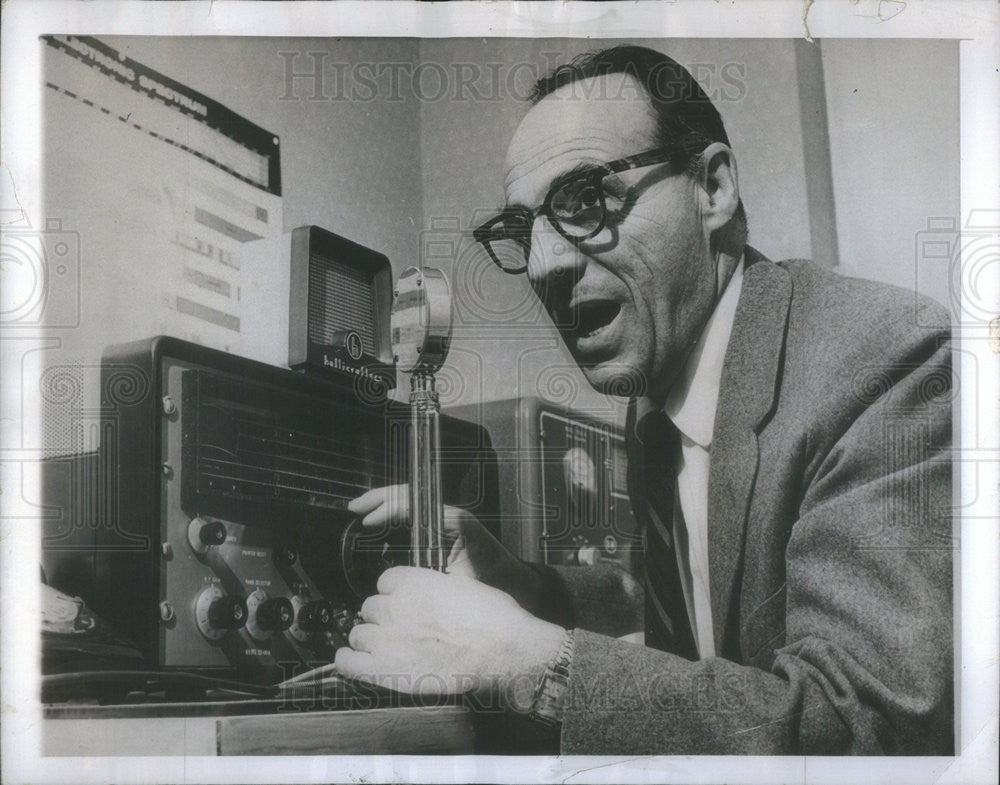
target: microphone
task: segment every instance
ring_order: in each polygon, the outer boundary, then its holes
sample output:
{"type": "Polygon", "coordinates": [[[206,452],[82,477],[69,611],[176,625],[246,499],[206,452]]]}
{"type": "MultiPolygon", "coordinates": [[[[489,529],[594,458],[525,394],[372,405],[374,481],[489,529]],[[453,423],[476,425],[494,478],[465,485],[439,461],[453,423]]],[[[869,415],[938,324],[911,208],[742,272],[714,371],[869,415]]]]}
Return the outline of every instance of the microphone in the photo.
{"type": "Polygon", "coordinates": [[[400,370],[410,374],[410,443],[409,480],[411,531],[411,558],[414,566],[446,571],[447,557],[444,540],[444,520],[439,457],[440,451],[440,410],[434,375],[444,362],[450,345],[452,326],[450,286],[444,274],[439,269],[410,267],[401,273],[395,289],[390,321],[394,359],[400,370]]]}

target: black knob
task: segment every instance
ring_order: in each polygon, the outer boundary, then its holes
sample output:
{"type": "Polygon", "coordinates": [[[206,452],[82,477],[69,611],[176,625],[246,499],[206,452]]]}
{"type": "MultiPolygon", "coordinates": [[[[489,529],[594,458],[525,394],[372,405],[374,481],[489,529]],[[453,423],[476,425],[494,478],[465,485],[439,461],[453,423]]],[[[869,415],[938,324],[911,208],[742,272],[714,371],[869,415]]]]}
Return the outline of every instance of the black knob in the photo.
{"type": "Polygon", "coordinates": [[[211,627],[217,629],[238,629],[244,626],[247,620],[248,614],[247,604],[243,597],[236,595],[227,595],[214,600],[209,607],[208,620],[211,627]]]}
{"type": "Polygon", "coordinates": [[[333,620],[333,610],[331,604],[324,600],[316,600],[302,606],[298,615],[298,626],[305,632],[312,633],[326,631],[331,627],[333,620]]]}
{"type": "Polygon", "coordinates": [[[261,629],[269,631],[284,631],[290,627],[294,619],[294,610],[290,600],[284,597],[267,599],[258,607],[256,621],[261,629]]]}
{"type": "Polygon", "coordinates": [[[274,549],[273,554],[274,562],[280,567],[285,567],[293,565],[297,561],[298,555],[296,549],[289,545],[278,544],[274,549]]]}
{"type": "Polygon", "coordinates": [[[215,546],[223,544],[226,540],[227,536],[227,530],[225,524],[218,521],[206,523],[200,527],[198,534],[200,542],[207,546],[215,546]]]}

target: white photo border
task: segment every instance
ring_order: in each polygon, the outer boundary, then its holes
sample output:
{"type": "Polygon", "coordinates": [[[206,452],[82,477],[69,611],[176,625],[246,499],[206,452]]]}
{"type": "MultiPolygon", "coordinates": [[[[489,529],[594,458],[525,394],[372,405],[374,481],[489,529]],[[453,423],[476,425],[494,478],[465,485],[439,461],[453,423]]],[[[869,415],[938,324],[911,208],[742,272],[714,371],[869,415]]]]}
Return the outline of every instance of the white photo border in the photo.
{"type": "MultiPolygon", "coordinates": [[[[2,10],[2,136],[4,221],[17,209],[25,221],[41,215],[40,142],[42,80],[39,35],[55,33],[177,36],[368,36],[655,37],[860,38],[879,37],[960,39],[962,220],[974,209],[1000,210],[998,107],[1000,103],[1000,6],[993,0],[950,3],[943,0],[765,0],[596,3],[566,2],[425,3],[407,2],[140,2],[80,2],[9,0],[2,10]]],[[[3,782],[325,782],[329,781],[807,783],[860,782],[996,782],[997,773],[997,711],[1000,614],[998,610],[998,451],[995,444],[982,447],[968,441],[977,477],[963,473],[959,600],[960,604],[959,745],[955,758],[669,757],[617,758],[416,757],[146,758],[47,758],[40,756],[42,723],[38,695],[38,594],[26,588],[37,586],[40,540],[36,525],[20,516],[14,492],[0,495],[0,595],[2,603],[3,782]]],[[[995,371],[979,378],[979,390],[961,389],[962,408],[978,405],[979,433],[1000,433],[996,351],[982,329],[963,336],[961,377],[971,379],[975,366],[995,371]]],[[[0,387],[5,426],[15,392],[0,387]]],[[[987,286],[997,287],[996,264],[987,286]]],[[[37,474],[27,474],[25,482],[38,483],[37,474]]],[[[5,457],[0,453],[0,485],[5,457]]]]}

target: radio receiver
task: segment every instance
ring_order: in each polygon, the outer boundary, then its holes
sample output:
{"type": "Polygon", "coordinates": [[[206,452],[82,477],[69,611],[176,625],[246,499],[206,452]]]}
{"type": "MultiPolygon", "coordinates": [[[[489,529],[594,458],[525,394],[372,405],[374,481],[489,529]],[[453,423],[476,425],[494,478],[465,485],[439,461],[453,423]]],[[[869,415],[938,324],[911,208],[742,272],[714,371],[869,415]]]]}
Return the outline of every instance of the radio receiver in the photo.
{"type": "MultiPolygon", "coordinates": [[[[369,533],[347,509],[348,502],[370,488],[406,481],[410,411],[406,405],[360,395],[354,388],[169,338],[156,339],[107,349],[102,366],[101,453],[49,460],[44,475],[48,516],[44,527],[43,564],[50,585],[83,601],[132,640],[151,668],[230,671],[245,680],[276,681],[309,663],[327,662],[341,644],[362,599],[373,592],[381,570],[409,559],[409,541],[404,527],[369,533]]],[[[495,460],[482,429],[442,416],[440,462],[445,500],[491,521],[498,505],[495,460]]]]}

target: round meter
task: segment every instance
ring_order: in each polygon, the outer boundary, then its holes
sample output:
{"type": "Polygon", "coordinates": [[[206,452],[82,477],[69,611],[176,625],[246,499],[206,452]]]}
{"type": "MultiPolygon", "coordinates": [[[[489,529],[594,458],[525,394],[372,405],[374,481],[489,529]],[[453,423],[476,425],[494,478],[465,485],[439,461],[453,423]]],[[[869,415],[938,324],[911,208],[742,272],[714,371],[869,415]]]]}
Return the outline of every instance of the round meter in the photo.
{"type": "Polygon", "coordinates": [[[450,289],[447,279],[441,271],[435,268],[410,267],[402,272],[397,282],[391,314],[391,333],[394,358],[399,369],[405,372],[423,371],[432,373],[442,366],[448,351],[452,328],[450,289]]]}

